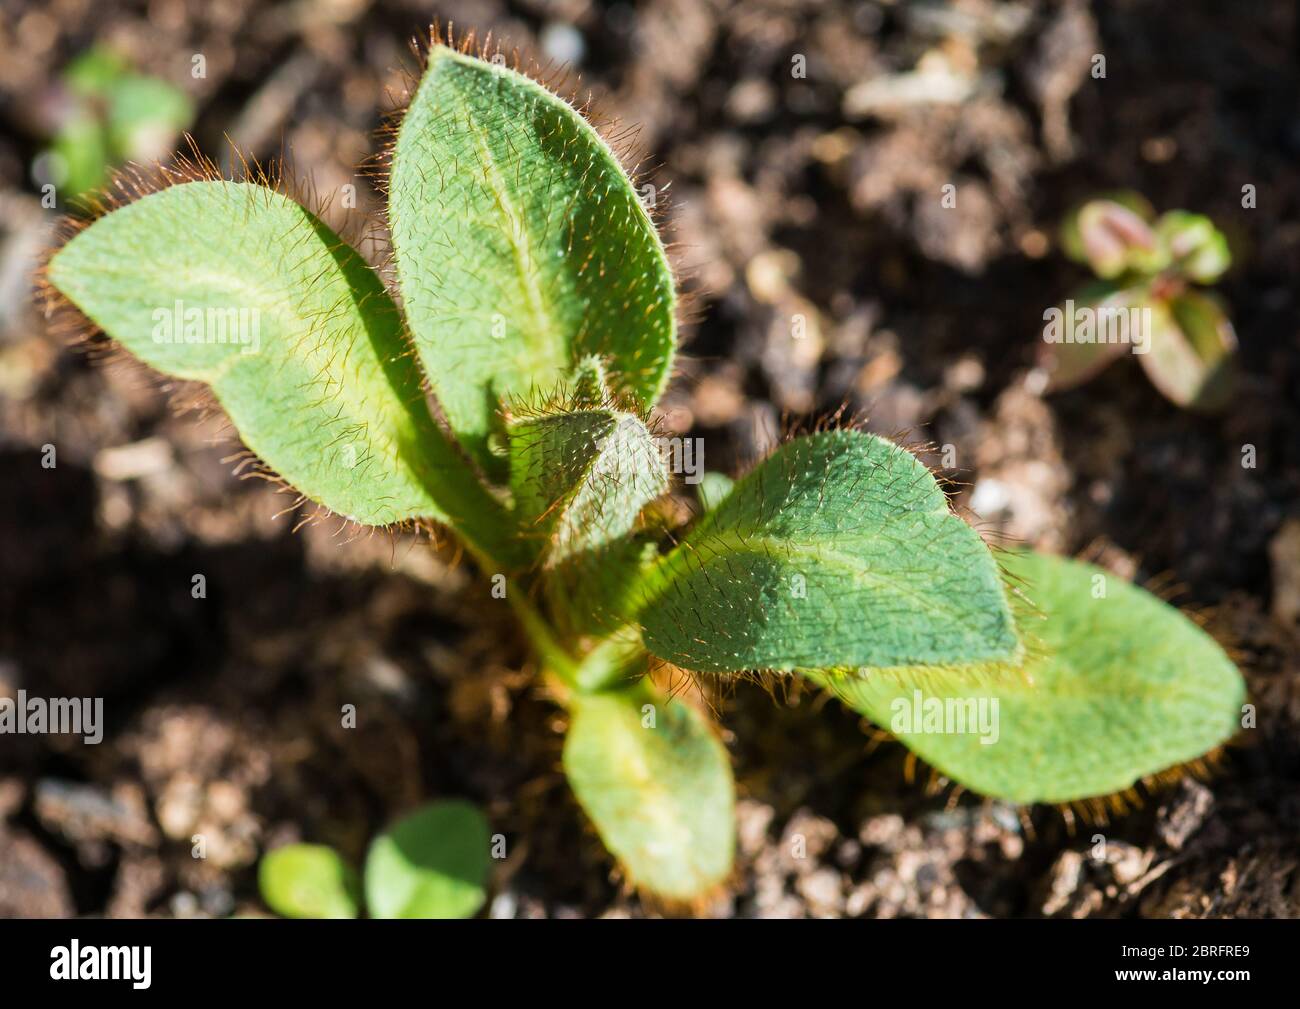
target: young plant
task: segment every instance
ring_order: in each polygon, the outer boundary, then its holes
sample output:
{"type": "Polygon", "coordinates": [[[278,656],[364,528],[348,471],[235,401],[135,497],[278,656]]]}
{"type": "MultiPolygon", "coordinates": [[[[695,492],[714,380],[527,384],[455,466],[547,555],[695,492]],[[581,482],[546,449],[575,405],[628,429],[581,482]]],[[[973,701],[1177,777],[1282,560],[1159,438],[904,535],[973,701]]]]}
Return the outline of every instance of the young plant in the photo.
{"type": "Polygon", "coordinates": [[[1244,689],[1238,671],[1208,636],[1165,603],[1082,564],[1027,554],[996,559],[916,457],[885,440],[851,429],[794,438],[736,482],[714,473],[700,485],[703,513],[685,529],[671,529],[654,503],[673,485],[651,413],[672,369],[676,335],[674,279],[655,227],[611,150],[575,109],[526,76],[480,54],[435,44],[392,147],[387,199],[401,307],[360,255],[304,207],[264,183],[224,181],[191,165],[169,186],[109,213],[77,234],[49,262],[48,282],[108,335],[161,372],[208,385],[250,449],[306,499],[364,526],[435,521],[454,533],[517,615],[535,648],[552,696],[569,713],[562,765],[582,807],[632,883],[667,902],[695,901],[726,881],[732,868],[734,787],[727,753],[705,713],[681,700],[671,703],[649,672],[674,665],[717,683],[756,669],[809,679],[892,730],[945,774],[992,796],[1061,803],[1106,794],[1206,753],[1234,734],[1244,689]],[[905,725],[891,711],[899,699],[959,707],[978,695],[1000,707],[997,743],[978,744],[945,723],[905,725]],[[257,311],[257,336],[215,339],[211,327],[237,310],[257,311]]]}
{"type": "Polygon", "coordinates": [[[371,918],[465,918],[474,916],[485,902],[489,860],[489,827],[483,815],[474,805],[457,799],[431,802],[410,814],[372,841],[364,865],[364,890],[356,873],[332,847],[315,844],[289,844],[266,853],[259,866],[259,888],[266,906],[286,918],[354,918],[360,915],[363,900],[371,918]]]}
{"type": "Polygon", "coordinates": [[[103,186],[113,168],[129,161],[152,161],[171,151],[179,132],[188,127],[194,115],[189,97],[165,81],[135,72],[123,58],[108,48],[96,47],[79,56],[62,73],[63,98],[58,127],[51,149],[51,180],[69,199],[103,186]]]}
{"type": "Polygon", "coordinates": [[[1042,361],[1050,377],[1050,389],[1066,389],[1086,382],[1127,351],[1137,356],[1151,381],[1163,395],[1179,406],[1209,411],[1223,407],[1232,395],[1237,339],[1220,299],[1196,286],[1213,284],[1228,268],[1231,260],[1226,240],[1207,217],[1180,210],[1170,211],[1157,218],[1149,203],[1137,193],[1123,192],[1086,202],[1067,216],[1062,226],[1061,244],[1068,257],[1091,268],[1097,279],[1077,292],[1065,305],[1047,312],[1042,361]]]}

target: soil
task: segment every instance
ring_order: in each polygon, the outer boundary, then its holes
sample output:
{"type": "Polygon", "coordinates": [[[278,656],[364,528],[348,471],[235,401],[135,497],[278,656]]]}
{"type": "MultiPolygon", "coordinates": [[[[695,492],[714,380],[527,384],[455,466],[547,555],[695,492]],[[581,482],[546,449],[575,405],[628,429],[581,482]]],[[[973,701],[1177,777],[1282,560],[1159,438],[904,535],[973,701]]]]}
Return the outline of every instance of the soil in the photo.
{"type": "Polygon", "coordinates": [[[486,914],[505,917],[639,916],[664,912],[625,886],[576,806],[558,769],[561,712],[544,697],[524,642],[468,563],[412,534],[360,535],[335,523],[305,524],[273,486],[234,474],[230,432],[173,411],[166,389],[139,369],[63,345],[27,299],[30,270],[54,220],[29,169],[47,142],[60,66],[99,39],[192,95],[199,148],[220,158],[226,138],[260,159],[286,152],[322,194],[355,183],[361,212],[381,206],[372,180],[356,171],[412,60],[406,45],[433,15],[575,66],[602,110],[639,125],[691,304],[680,373],[663,405],[668,427],[704,439],[708,468],[736,472],[764,453],[785,426],[840,410],[914,447],[953,481],[953,499],[993,538],[1090,558],[1200,613],[1240,659],[1258,718],[1203,781],[1188,777],[1099,825],[1070,810],[1017,808],[956,793],[841,708],[806,691],[706,685],[737,765],[740,852],[734,886],[693,910],[713,916],[1300,916],[1300,42],[1300,19],[1292,2],[828,2],[789,0],[370,2],[4,0],[0,39],[0,691],[105,698],[106,738],[94,747],[60,736],[5,736],[0,746],[0,916],[215,916],[261,912],[254,875],[259,853],[289,839],[332,843],[356,860],[377,828],[428,796],[461,796],[480,802],[509,844],[486,914]],[[1166,403],[1128,360],[1077,391],[1044,397],[1034,364],[1042,313],[1086,278],[1053,247],[1056,222],[1078,199],[1119,187],[1210,215],[1232,240],[1235,265],[1221,284],[1241,343],[1242,384],[1228,412],[1200,417],[1166,403]],[[358,728],[340,728],[340,706],[357,704],[358,728]]]}

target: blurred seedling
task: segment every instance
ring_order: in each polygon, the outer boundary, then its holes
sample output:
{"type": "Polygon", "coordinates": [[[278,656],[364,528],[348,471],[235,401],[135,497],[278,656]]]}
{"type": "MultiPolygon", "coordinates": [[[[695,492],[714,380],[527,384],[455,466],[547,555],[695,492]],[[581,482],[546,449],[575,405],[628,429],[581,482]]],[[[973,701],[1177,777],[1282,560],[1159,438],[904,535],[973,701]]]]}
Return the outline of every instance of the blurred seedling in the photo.
{"type": "Polygon", "coordinates": [[[474,916],[484,904],[490,860],[488,823],[479,809],[466,801],[446,800],[429,803],[400,820],[370,843],[361,877],[334,848],[317,844],[291,844],[269,851],[259,863],[258,882],[263,901],[272,910],[283,917],[344,919],[360,917],[363,907],[371,918],[465,918],[474,916]]]}
{"type": "Polygon", "coordinates": [[[147,162],[162,158],[173,150],[177,137],[193,120],[193,106],[186,94],[164,80],[137,73],[125,59],[109,48],[97,46],[79,56],[63,70],[55,117],[57,126],[51,147],[42,158],[39,181],[52,183],[66,201],[105,185],[113,168],[130,161],[147,162]]]}
{"type": "Polygon", "coordinates": [[[1157,218],[1150,204],[1137,193],[1120,192],[1086,202],[1066,216],[1061,233],[1062,248],[1070,258],[1089,267],[1097,278],[1074,294],[1066,306],[1048,313],[1041,361],[1050,376],[1049,390],[1067,389],[1086,382],[1124,354],[1132,352],[1158,390],[1177,406],[1209,411],[1223,407],[1231,397],[1235,375],[1236,334],[1219,297],[1202,287],[1214,284],[1231,265],[1228,242],[1208,217],[1181,210],[1169,211],[1157,218]]]}
{"type": "Polygon", "coordinates": [[[139,359],[169,376],[206,385],[254,454],[303,499],[361,526],[438,526],[456,537],[484,575],[483,601],[504,599],[533,645],[548,692],[568,715],[562,765],[578,801],[630,883],[667,904],[699,902],[728,881],[734,856],[734,787],[729,758],[708,713],[662,687],[684,668],[710,695],[755,673],[810,680],[895,733],[949,779],[1019,802],[1071,802],[1114,792],[1207,753],[1234,734],[1244,690],[1240,674],[1215,641],[1175,609],[1137,588],[1084,564],[1027,553],[997,555],[957,516],[928,468],[899,446],[856,429],[826,430],[790,440],[736,482],[715,472],[699,483],[695,518],[675,527],[663,502],[676,483],[656,436],[653,409],[671,374],[677,337],[675,280],[657,230],[615,154],[576,108],[486,49],[438,44],[435,32],[422,77],[392,138],[386,190],[400,308],[378,273],[326,224],[260,174],[235,183],[193,160],[169,171],[165,189],[143,192],[76,233],[49,261],[49,287],[139,359]],[[927,724],[898,728],[894,708],[921,695],[944,708],[987,694],[1001,703],[997,745],[927,724]],[[230,311],[256,309],[257,340],[232,336],[230,311]]]}

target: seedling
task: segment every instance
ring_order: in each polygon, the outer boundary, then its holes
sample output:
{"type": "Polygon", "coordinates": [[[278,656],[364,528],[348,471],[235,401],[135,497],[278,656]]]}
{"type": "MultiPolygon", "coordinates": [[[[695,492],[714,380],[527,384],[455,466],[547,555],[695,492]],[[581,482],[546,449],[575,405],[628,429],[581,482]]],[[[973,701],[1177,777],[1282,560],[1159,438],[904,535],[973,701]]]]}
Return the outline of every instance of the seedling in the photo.
{"type": "Polygon", "coordinates": [[[1112,792],[1204,754],[1233,735],[1244,691],[1240,674],[1210,637],[1168,605],[1089,566],[1037,555],[995,555],[957,515],[926,466],[897,445],[857,430],[830,430],[792,439],[737,482],[715,473],[699,484],[700,515],[675,529],[656,505],[675,479],[654,435],[653,407],[669,378],[676,342],[674,278],[655,226],[610,148],[574,108],[522,73],[469,51],[435,44],[392,146],[387,196],[401,309],[375,270],[312,213],[262,180],[227,182],[195,164],[172,173],[173,184],[101,216],[52,256],[50,285],[132,354],[169,376],[208,385],[249,448],[305,499],[363,526],[437,523],[457,537],[491,583],[483,600],[505,597],[534,646],[552,696],[569,714],[562,764],[582,807],[632,883],[667,902],[692,902],[725,882],[732,868],[734,788],[727,753],[705,713],[685,700],[669,701],[653,672],[680,666],[707,682],[730,682],[751,671],[808,678],[895,733],[952,780],[1021,802],[1069,802],[1112,792]],[[976,695],[999,702],[997,741],[987,745],[945,723],[903,726],[892,707],[921,695],[955,711],[976,695]],[[261,319],[256,334],[211,328],[244,311],[261,319]]]}
{"type": "MultiPolygon", "coordinates": [[[[483,814],[472,804],[454,799],[430,803],[399,821],[372,841],[364,866],[364,903],[372,918],[463,918],[475,915],[484,903],[489,861],[489,829],[483,814]]],[[[265,854],[259,866],[259,886],[266,905],[283,916],[297,918],[356,918],[361,913],[363,888],[355,871],[334,848],[316,844],[290,844],[265,854]]]]}
{"type": "Polygon", "coordinates": [[[1149,203],[1137,193],[1122,192],[1087,202],[1068,215],[1062,227],[1062,247],[1069,257],[1090,267],[1097,279],[1076,293],[1064,306],[1045,312],[1043,363],[1049,373],[1051,389],[1065,389],[1084,383],[1127,352],[1133,352],[1158,390],[1178,406],[1210,411],[1224,406],[1232,394],[1237,339],[1220,299],[1195,285],[1211,285],[1228,269],[1231,259],[1226,239],[1207,217],[1178,209],[1157,218],[1149,203]]]}
{"type": "Polygon", "coordinates": [[[153,161],[170,152],[180,131],[188,127],[194,114],[189,97],[165,81],[135,72],[123,58],[107,48],[97,47],[79,56],[62,73],[63,102],[59,125],[50,153],[50,180],[69,197],[75,197],[104,185],[114,167],[132,160],[153,161]]]}

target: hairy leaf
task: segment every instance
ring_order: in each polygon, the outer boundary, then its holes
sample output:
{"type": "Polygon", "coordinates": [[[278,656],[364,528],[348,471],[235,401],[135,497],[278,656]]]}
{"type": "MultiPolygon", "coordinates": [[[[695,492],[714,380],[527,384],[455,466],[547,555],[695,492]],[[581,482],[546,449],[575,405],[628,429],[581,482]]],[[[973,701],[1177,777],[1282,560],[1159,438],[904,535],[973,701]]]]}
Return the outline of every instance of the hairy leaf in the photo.
{"type": "Polygon", "coordinates": [[[334,850],[326,846],[309,844],[291,844],[273,850],[263,857],[258,868],[259,887],[263,900],[273,911],[285,917],[319,919],[349,919],[357,917],[360,898],[360,885],[355,873],[334,850]]]}
{"type": "Polygon", "coordinates": [[[365,893],[370,915],[375,918],[466,918],[475,915],[485,901],[491,842],[488,823],[476,805],[460,800],[445,800],[428,803],[373,840],[365,864],[365,893]]]}
{"type": "Polygon", "coordinates": [[[610,544],[632,532],[641,509],[668,489],[667,470],[656,443],[643,422],[634,415],[602,408],[524,418],[510,423],[511,484],[520,525],[527,535],[548,539],[546,562],[553,565],[610,544]]]}
{"type": "Polygon", "coordinates": [[[650,405],[667,381],[675,342],[674,285],[662,245],[628,178],[605,143],[574,108],[518,72],[437,45],[400,129],[394,152],[389,207],[404,305],[418,352],[452,428],[486,468],[500,470],[486,444],[500,400],[554,387],[581,357],[594,354],[606,361],[613,390],[650,405]]]}
{"type": "Polygon", "coordinates": [[[214,181],[175,185],[108,214],[77,235],[51,259],[49,281],[95,323],[142,361],[171,376],[209,384],[247,446],[304,495],[359,523],[382,525],[423,516],[458,522],[471,534],[505,518],[430,416],[394,303],[359,255],[305,208],[272,190],[249,184],[214,181]]]}
{"type": "Polygon", "coordinates": [[[1021,802],[1067,802],[1125,790],[1141,778],[1197,758],[1229,739],[1238,729],[1245,692],[1243,678],[1219,645],[1185,616],[1156,597],[1089,564],[1029,553],[1006,556],[1006,566],[1042,614],[1022,617],[1029,654],[1023,668],[909,669],[858,678],[824,672],[807,674],[889,732],[946,775],[979,793],[1021,802]]]}
{"type": "Polygon", "coordinates": [[[643,682],[634,687],[612,692],[574,695],[571,710],[572,722],[564,745],[563,765],[577,798],[597,828],[607,848],[620,860],[633,883],[665,898],[688,901],[724,881],[731,869],[734,844],[734,791],[728,754],[703,717],[683,701],[667,702],[643,682]]]}
{"type": "Polygon", "coordinates": [[[746,476],[645,579],[642,621],[648,650],[683,667],[709,672],[837,666],[876,667],[1010,658],[1019,649],[997,565],[977,533],[953,514],[929,470],[909,453],[882,439],[850,430],[796,438],[746,476]]]}

